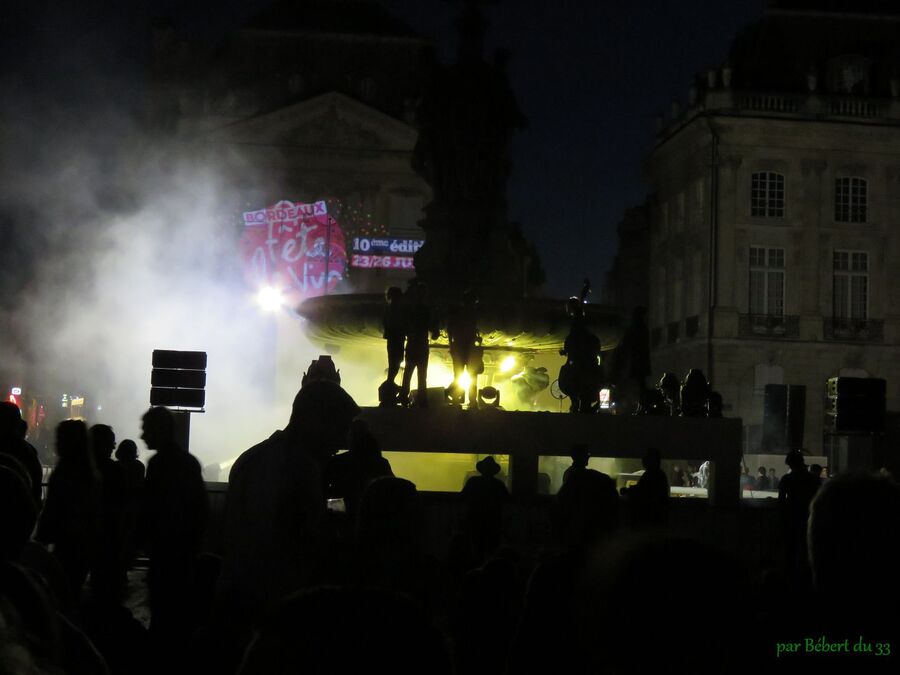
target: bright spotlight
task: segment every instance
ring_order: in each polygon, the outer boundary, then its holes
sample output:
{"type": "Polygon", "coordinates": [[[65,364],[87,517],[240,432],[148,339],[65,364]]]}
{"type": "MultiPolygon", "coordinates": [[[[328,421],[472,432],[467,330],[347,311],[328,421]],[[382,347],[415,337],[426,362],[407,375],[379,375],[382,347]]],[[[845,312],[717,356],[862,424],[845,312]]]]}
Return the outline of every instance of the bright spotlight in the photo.
{"type": "Polygon", "coordinates": [[[257,300],[261,308],[266,311],[275,311],[281,308],[284,302],[282,294],[280,290],[270,286],[261,288],[257,296],[257,300]]]}
{"type": "Polygon", "coordinates": [[[504,358],[500,365],[500,372],[503,373],[509,372],[515,368],[517,362],[515,356],[508,356],[504,358]]]}
{"type": "Polygon", "coordinates": [[[458,385],[463,389],[467,391],[471,384],[471,378],[468,372],[464,371],[459,377],[457,381],[458,385]]]}

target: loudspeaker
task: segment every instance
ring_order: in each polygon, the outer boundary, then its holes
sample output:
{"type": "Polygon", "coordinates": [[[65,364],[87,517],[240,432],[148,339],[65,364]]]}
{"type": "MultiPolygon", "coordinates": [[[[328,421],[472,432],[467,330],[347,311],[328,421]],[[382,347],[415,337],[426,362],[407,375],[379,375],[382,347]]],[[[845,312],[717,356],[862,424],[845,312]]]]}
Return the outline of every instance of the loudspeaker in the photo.
{"type": "Polygon", "coordinates": [[[805,385],[790,385],[768,384],[765,386],[764,401],[762,451],[773,453],[785,453],[791,450],[802,448],[803,444],[805,416],[805,385]]]}
{"type": "Polygon", "coordinates": [[[883,432],[885,425],[886,397],[886,380],[878,378],[859,378],[838,377],[827,380],[826,390],[832,406],[826,411],[826,428],[833,433],[839,434],[848,433],[864,433],[883,432]]]}

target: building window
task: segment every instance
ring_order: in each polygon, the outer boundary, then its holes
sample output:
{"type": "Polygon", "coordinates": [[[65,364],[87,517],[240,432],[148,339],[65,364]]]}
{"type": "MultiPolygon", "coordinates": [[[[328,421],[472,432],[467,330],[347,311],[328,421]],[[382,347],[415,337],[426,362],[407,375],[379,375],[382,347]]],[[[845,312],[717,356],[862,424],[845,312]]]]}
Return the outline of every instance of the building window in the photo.
{"type": "Polygon", "coordinates": [[[868,253],[859,251],[835,251],[833,266],[833,315],[836,320],[866,320],[868,316],[868,253]]]}
{"type": "Polygon", "coordinates": [[[863,223],[867,222],[867,180],[859,177],[841,177],[836,179],[835,186],[835,221],[840,222],[863,223]]]}
{"type": "Polygon", "coordinates": [[[778,248],[772,248],[750,247],[750,290],[749,311],[750,315],[783,316],[784,312],[784,249],[778,248]]]}
{"type": "Polygon", "coordinates": [[[780,218],[784,217],[784,175],[772,172],[759,172],[752,174],[751,197],[751,215],[755,217],[769,217],[780,218]]]}

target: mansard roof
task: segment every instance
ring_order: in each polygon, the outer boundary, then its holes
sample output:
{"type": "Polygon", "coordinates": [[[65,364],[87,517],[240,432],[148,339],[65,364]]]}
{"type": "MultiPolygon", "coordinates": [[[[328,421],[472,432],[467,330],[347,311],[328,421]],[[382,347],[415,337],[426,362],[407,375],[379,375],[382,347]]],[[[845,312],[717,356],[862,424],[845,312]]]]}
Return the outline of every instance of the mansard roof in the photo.
{"type": "Polygon", "coordinates": [[[858,11],[867,7],[871,9],[880,3],[799,0],[785,0],[774,5],[763,18],[741,30],[732,43],[728,59],[734,73],[734,86],[740,89],[779,92],[799,92],[807,90],[809,74],[817,75],[819,91],[825,90],[829,72],[840,58],[866,64],[866,95],[879,97],[890,95],[890,80],[900,71],[900,6],[891,11],[896,17],[858,11]],[[822,13],[822,8],[852,8],[853,14],[822,13]],[[799,8],[816,6],[817,11],[779,11],[799,8]]]}

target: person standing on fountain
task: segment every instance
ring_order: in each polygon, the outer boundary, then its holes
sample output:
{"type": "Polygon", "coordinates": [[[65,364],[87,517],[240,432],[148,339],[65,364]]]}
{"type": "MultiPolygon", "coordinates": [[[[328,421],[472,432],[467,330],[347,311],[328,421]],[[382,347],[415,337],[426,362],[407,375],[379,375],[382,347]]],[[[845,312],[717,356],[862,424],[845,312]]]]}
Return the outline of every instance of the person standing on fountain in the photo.
{"type": "Polygon", "coordinates": [[[482,338],[478,333],[476,311],[478,299],[474,292],[466,291],[462,298],[462,305],[455,310],[448,323],[447,329],[449,341],[449,349],[453,366],[453,382],[451,386],[452,396],[459,399],[460,404],[464,403],[466,394],[459,382],[463,373],[467,371],[470,377],[469,396],[469,407],[477,405],[477,377],[483,370],[483,364],[478,346],[482,343],[482,338]]]}
{"type": "Polygon", "coordinates": [[[412,374],[416,369],[418,388],[416,402],[417,407],[427,408],[427,372],[429,356],[429,332],[432,340],[438,338],[438,328],[431,311],[427,304],[427,289],[425,283],[413,281],[409,292],[412,296],[408,318],[405,357],[406,364],[403,376],[400,394],[401,405],[408,405],[412,374]]]}
{"type": "Polygon", "coordinates": [[[567,357],[567,361],[560,370],[559,385],[562,392],[568,395],[572,401],[570,411],[587,413],[596,412],[601,374],[599,359],[601,352],[600,340],[588,330],[581,300],[573,296],[567,302],[567,312],[571,321],[571,327],[560,354],[567,357]]]}
{"type": "Polygon", "coordinates": [[[379,401],[382,406],[390,406],[396,404],[399,389],[396,383],[396,377],[400,369],[404,354],[407,326],[402,304],[402,291],[399,287],[393,286],[387,289],[385,296],[387,304],[383,320],[383,336],[387,344],[388,367],[386,380],[379,388],[379,401]]]}

